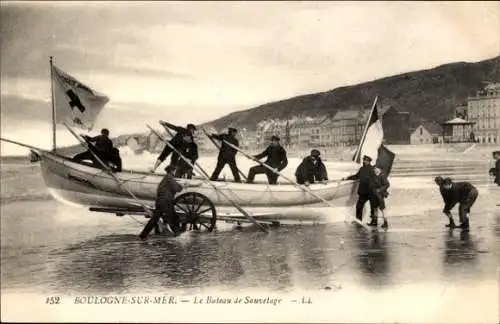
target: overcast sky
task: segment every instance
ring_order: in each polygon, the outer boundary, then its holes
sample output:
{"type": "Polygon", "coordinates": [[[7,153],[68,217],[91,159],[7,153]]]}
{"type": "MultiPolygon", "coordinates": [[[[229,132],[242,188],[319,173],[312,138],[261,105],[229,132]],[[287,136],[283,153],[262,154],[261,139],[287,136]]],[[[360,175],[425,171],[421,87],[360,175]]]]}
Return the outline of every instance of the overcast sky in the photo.
{"type": "MultiPolygon", "coordinates": [[[[358,83],[396,74],[458,61],[474,62],[494,57],[500,54],[500,2],[406,2],[402,3],[386,2],[248,2],[167,2],[141,3],[127,2],[93,3],[63,2],[17,3],[4,0],[1,4],[1,58],[2,136],[50,148],[50,86],[48,57],[53,54],[55,65],[111,98],[95,128],[109,127],[113,135],[133,131],[146,131],[146,122],[156,126],[159,118],[180,124],[205,122],[237,110],[247,109],[267,102],[358,83]]],[[[62,128],[58,136],[60,144],[77,143],[62,128]]],[[[15,148],[2,144],[2,155],[14,152],[15,148]]]]}

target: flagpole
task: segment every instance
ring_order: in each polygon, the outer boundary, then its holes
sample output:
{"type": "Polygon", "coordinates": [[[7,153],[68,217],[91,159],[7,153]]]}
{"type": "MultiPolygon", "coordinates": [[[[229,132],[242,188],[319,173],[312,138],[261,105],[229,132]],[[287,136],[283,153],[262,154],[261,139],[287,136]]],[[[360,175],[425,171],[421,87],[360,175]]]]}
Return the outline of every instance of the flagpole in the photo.
{"type": "Polygon", "coordinates": [[[353,160],[357,160],[361,152],[361,148],[364,142],[368,128],[369,123],[371,119],[371,117],[376,106],[378,100],[378,96],[377,95],[372,106],[370,113],[369,113],[367,122],[365,124],[364,131],[355,155],[355,159],[353,160]]]}
{"type": "Polygon", "coordinates": [[[52,113],[52,151],[55,152],[56,150],[56,116],[54,100],[53,76],[53,58],[54,57],[50,56],[50,68],[51,88],[51,93],[52,113]]]}

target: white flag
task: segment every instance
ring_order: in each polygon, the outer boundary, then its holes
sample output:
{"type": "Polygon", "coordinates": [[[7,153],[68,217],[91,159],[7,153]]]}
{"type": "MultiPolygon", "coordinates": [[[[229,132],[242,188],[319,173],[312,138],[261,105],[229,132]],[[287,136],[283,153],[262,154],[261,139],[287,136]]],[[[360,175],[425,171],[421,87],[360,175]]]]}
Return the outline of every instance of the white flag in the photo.
{"type": "Polygon", "coordinates": [[[91,131],[99,114],[109,99],[108,97],[95,91],[74,78],[55,66],[52,66],[52,71],[54,91],[54,102],[56,113],[56,123],[61,123],[65,122],[70,126],[88,130],[91,131]]]}
{"type": "Polygon", "coordinates": [[[376,161],[378,156],[378,151],[383,142],[384,134],[382,124],[379,118],[378,113],[378,98],[376,98],[370,115],[367,123],[367,127],[365,135],[361,140],[361,142],[352,160],[357,163],[361,163],[362,157],[365,155],[369,156],[373,161],[376,161]]]}

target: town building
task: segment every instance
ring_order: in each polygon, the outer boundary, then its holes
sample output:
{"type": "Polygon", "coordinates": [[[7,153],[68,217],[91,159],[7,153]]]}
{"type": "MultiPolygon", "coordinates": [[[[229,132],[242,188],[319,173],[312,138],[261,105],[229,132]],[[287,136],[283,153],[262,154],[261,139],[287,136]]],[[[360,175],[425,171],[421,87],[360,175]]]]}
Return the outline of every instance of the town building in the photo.
{"type": "Polygon", "coordinates": [[[482,143],[487,143],[496,144],[500,143],[500,83],[492,83],[487,85],[475,93],[477,94],[468,98],[467,111],[469,120],[474,123],[474,136],[477,142],[482,143]]]}
{"type": "Polygon", "coordinates": [[[455,118],[446,122],[441,124],[443,128],[443,141],[446,143],[471,142],[475,142],[473,128],[474,122],[470,122],[460,118],[456,117],[455,118]]]}
{"type": "Polygon", "coordinates": [[[371,110],[359,108],[361,109],[351,109],[339,111],[332,117],[329,123],[331,130],[330,134],[331,136],[331,143],[336,147],[354,146],[359,144],[363,134],[364,126],[371,110]]]}
{"type": "Polygon", "coordinates": [[[410,139],[410,143],[414,145],[421,144],[430,144],[441,143],[443,142],[442,129],[440,125],[436,123],[432,122],[425,122],[421,124],[415,129],[411,132],[410,139]]]}
{"type": "Polygon", "coordinates": [[[379,114],[381,117],[384,134],[384,139],[386,144],[410,144],[410,112],[403,112],[399,110],[393,106],[385,106],[383,105],[379,112],[379,114]]]}
{"type": "Polygon", "coordinates": [[[251,131],[245,128],[241,128],[238,133],[237,138],[239,140],[240,148],[244,150],[255,150],[257,147],[257,132],[255,131],[251,131]]]}

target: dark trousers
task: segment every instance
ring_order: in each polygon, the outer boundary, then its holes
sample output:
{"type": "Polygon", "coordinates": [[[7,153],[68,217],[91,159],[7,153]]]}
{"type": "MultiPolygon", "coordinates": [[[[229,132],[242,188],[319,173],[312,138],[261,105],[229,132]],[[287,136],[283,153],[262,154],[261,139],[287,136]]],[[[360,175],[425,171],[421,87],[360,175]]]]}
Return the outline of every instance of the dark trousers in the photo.
{"type": "Polygon", "coordinates": [[[193,174],[193,170],[190,166],[185,163],[181,163],[176,169],[174,177],[177,178],[183,178],[184,176],[188,179],[192,179],[193,174]]]}
{"type": "Polygon", "coordinates": [[[367,194],[358,194],[358,200],[356,204],[356,217],[360,222],[362,219],[363,213],[363,209],[366,202],[368,201],[370,202],[371,214],[371,218],[375,218],[375,207],[377,203],[373,195],[367,194]]]}
{"type": "MultiPolygon", "coordinates": [[[[122,161],[120,156],[107,156],[103,153],[97,153],[99,159],[107,165],[112,164],[112,171],[117,172],[122,172],[122,161]]],[[[75,155],[71,160],[75,162],[80,162],[84,160],[90,160],[97,168],[102,168],[102,164],[98,162],[90,151],[86,151],[75,155]]]]}
{"type": "Polygon", "coordinates": [[[473,188],[465,198],[464,200],[460,202],[459,207],[459,217],[460,221],[462,224],[467,222],[468,218],[468,213],[470,213],[470,209],[473,205],[478,197],[478,193],[477,189],[473,188]]]}
{"type": "MultiPolygon", "coordinates": [[[[175,152],[172,149],[169,145],[166,145],[163,152],[164,159],[165,159],[171,154],[172,154],[170,162],[171,167],[172,166],[176,166],[179,160],[179,155],[175,152]]],[[[180,149],[180,145],[178,144],[173,143],[169,142],[169,144],[179,151],[180,149]]]]}
{"type": "Polygon", "coordinates": [[[170,225],[171,229],[175,231],[179,229],[179,217],[175,211],[173,201],[159,197],[158,197],[155,204],[155,209],[153,215],[142,231],[139,236],[144,238],[147,237],[153,228],[157,227],[159,219],[162,218],[164,223],[170,225]]]}
{"type": "Polygon", "coordinates": [[[255,175],[260,174],[266,174],[269,184],[276,184],[278,179],[278,175],[275,173],[267,169],[266,167],[262,166],[255,166],[251,168],[250,167],[249,173],[247,178],[247,182],[253,182],[255,178],[255,175]]]}
{"type": "Polygon", "coordinates": [[[308,179],[304,178],[303,176],[299,174],[300,175],[296,175],[296,182],[301,185],[305,183],[306,181],[310,183],[314,183],[314,177],[312,177],[308,179]]]}
{"type": "MultiPolygon", "coordinates": [[[[384,210],[386,206],[385,205],[385,199],[383,195],[383,193],[375,193],[373,196],[374,205],[371,205],[372,210],[373,209],[377,208],[381,210],[384,210]]],[[[372,213],[372,218],[373,216],[373,211],[372,213]]]]}
{"type": "Polygon", "coordinates": [[[86,151],[75,155],[72,159],[72,161],[76,162],[80,162],[84,160],[89,160],[93,162],[94,163],[96,162],[94,157],[90,151],[86,151]]]}
{"type": "Polygon", "coordinates": [[[240,182],[241,181],[235,158],[229,159],[225,159],[221,157],[219,157],[217,161],[217,164],[210,179],[210,180],[215,181],[226,164],[228,164],[231,170],[233,177],[236,182],[240,182]]]}
{"type": "MultiPolygon", "coordinates": [[[[100,163],[99,163],[91,152],[87,150],[87,151],[78,154],[73,157],[72,160],[73,161],[78,163],[84,160],[88,160],[92,161],[93,164],[98,167],[102,167],[100,163]]],[[[102,162],[108,164],[108,158],[104,153],[100,152],[96,152],[96,154],[102,162]]]]}

